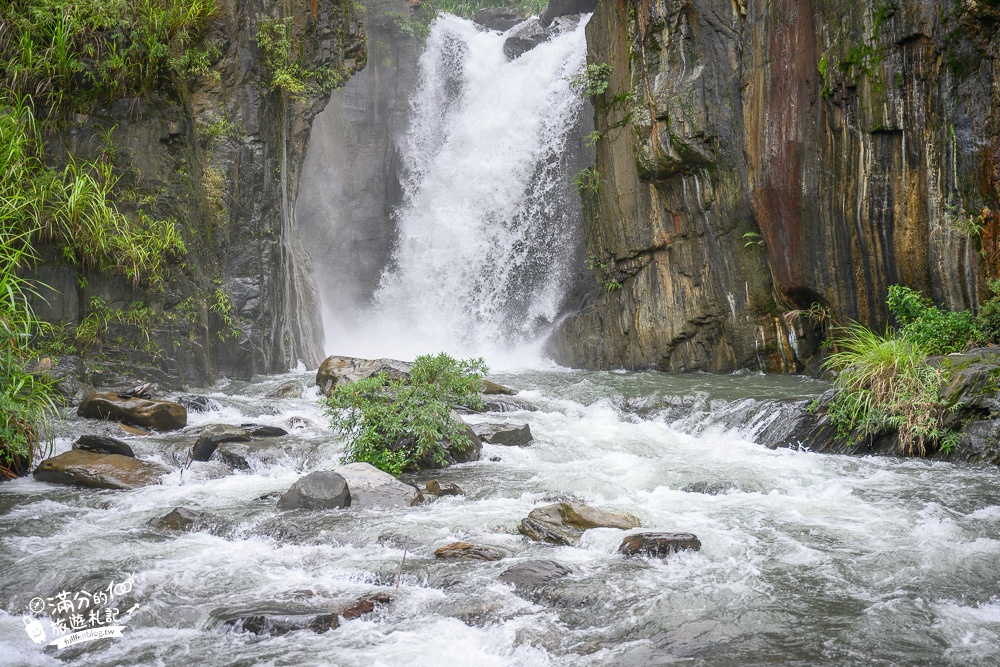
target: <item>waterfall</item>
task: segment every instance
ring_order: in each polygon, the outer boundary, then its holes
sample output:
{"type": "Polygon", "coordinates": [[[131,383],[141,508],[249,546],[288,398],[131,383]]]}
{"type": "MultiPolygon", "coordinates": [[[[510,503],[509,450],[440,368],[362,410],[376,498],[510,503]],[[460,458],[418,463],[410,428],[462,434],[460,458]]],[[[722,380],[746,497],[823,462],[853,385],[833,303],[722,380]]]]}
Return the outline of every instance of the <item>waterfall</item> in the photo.
{"type": "Polygon", "coordinates": [[[571,183],[573,167],[567,149],[585,102],[570,87],[570,78],[584,67],[586,48],[583,21],[509,63],[503,52],[504,35],[482,30],[470,21],[443,14],[433,23],[419,64],[420,80],[411,102],[412,115],[408,132],[401,142],[404,197],[395,217],[397,236],[390,263],[383,271],[373,298],[361,311],[355,323],[327,315],[327,350],[332,353],[405,358],[443,350],[456,355],[508,359],[536,346],[564,304],[580,254],[579,197],[571,183]]]}

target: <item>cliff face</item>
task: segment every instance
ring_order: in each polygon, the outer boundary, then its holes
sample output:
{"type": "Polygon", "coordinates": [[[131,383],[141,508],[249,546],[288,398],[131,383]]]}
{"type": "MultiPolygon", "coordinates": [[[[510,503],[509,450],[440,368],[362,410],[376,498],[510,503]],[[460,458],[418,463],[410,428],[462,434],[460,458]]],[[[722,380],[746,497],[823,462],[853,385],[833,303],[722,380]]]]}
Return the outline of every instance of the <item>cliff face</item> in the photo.
{"type": "Polygon", "coordinates": [[[609,88],[596,102],[598,189],[584,192],[586,244],[606,294],[561,324],[549,346],[560,362],[581,366],[723,371],[744,367],[787,373],[807,369],[828,323],[855,320],[879,329],[887,323],[886,288],[897,283],[920,289],[948,308],[975,308],[985,289],[985,278],[997,276],[1000,175],[1000,2],[968,0],[951,5],[919,0],[854,3],[846,1],[602,0],[588,27],[589,61],[612,66],[609,88]]]}
{"type": "MultiPolygon", "coordinates": [[[[273,66],[256,41],[266,21],[280,21],[289,29],[291,55],[306,72],[324,68],[345,79],[365,65],[365,33],[352,3],[341,0],[313,0],[307,3],[283,3],[266,0],[217,0],[218,10],[200,43],[212,62],[201,76],[164,85],[154,96],[119,100],[86,116],[76,116],[49,137],[48,146],[54,160],[95,155],[109,139],[115,145],[115,166],[136,195],[152,202],[153,213],[160,219],[173,218],[182,232],[188,252],[173,266],[164,288],[144,291],[119,277],[93,272],[78,275],[50,253],[35,274],[56,291],[42,290],[47,301],[34,304],[40,315],[53,322],[76,324],[86,316],[92,297],[100,297],[113,309],[137,302],[150,306],[155,324],[143,324],[162,352],[147,354],[126,349],[105,350],[109,357],[126,357],[125,368],[139,363],[147,368],[134,373],[167,385],[204,384],[221,374],[243,378],[255,373],[283,372],[300,361],[315,367],[322,359],[322,331],[312,271],[298,237],[295,208],[301,166],[313,119],[325,106],[329,93],[311,89],[298,96],[271,86],[273,66]],[[229,313],[212,298],[226,294],[233,307],[229,313]]],[[[103,375],[88,379],[100,385],[103,375]]]]}

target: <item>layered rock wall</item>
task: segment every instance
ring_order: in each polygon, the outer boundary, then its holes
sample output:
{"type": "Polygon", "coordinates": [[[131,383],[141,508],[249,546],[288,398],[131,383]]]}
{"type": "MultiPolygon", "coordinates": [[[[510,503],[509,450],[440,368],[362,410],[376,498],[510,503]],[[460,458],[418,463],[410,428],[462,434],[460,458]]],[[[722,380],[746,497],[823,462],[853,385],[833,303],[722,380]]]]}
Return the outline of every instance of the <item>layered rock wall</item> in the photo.
{"type": "Polygon", "coordinates": [[[827,326],[854,320],[879,329],[887,324],[886,288],[897,283],[920,289],[948,308],[975,308],[998,267],[997,231],[1000,220],[1000,60],[1000,3],[970,0],[946,6],[925,0],[855,3],[837,0],[641,0],[637,2],[602,0],[588,26],[589,62],[612,65],[609,89],[595,100],[599,186],[584,190],[586,244],[604,296],[561,323],[549,344],[558,361],[578,366],[723,371],[749,366],[774,373],[808,370],[827,326]]]}

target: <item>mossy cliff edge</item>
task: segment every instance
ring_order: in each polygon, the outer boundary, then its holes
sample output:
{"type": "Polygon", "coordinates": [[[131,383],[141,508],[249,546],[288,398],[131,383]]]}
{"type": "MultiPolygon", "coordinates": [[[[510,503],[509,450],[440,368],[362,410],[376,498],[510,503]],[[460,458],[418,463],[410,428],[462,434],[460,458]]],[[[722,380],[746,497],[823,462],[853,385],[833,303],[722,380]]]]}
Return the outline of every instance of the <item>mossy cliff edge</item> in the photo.
{"type": "Polygon", "coordinates": [[[611,65],[608,90],[594,97],[598,135],[593,187],[584,188],[586,247],[603,293],[558,326],[548,348],[562,364],[595,368],[653,368],[672,371],[724,371],[747,367],[772,372],[813,371],[829,323],[856,321],[881,331],[889,317],[885,304],[888,285],[901,284],[920,290],[948,309],[975,309],[988,293],[985,282],[1000,273],[1000,92],[1000,3],[990,0],[946,2],[891,0],[872,2],[788,0],[601,0],[587,30],[590,63],[611,65]]]}

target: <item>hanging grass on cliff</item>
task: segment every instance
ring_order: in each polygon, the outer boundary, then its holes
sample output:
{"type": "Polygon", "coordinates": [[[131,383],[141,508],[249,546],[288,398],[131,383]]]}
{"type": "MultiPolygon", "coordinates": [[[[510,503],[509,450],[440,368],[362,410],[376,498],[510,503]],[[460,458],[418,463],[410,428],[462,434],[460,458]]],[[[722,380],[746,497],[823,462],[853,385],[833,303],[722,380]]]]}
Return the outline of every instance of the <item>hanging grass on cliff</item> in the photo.
{"type": "Polygon", "coordinates": [[[458,406],[481,410],[483,403],[480,394],[483,377],[489,372],[482,359],[458,360],[443,353],[435,356],[421,356],[416,359],[408,377],[392,380],[381,373],[359,381],[337,386],[325,400],[325,414],[331,419],[331,428],[344,438],[346,445],[344,462],[364,462],[397,476],[406,470],[416,468],[421,460],[429,459],[441,464],[445,463],[448,443],[463,450],[470,445],[465,424],[454,419],[450,413],[458,406]]]}

